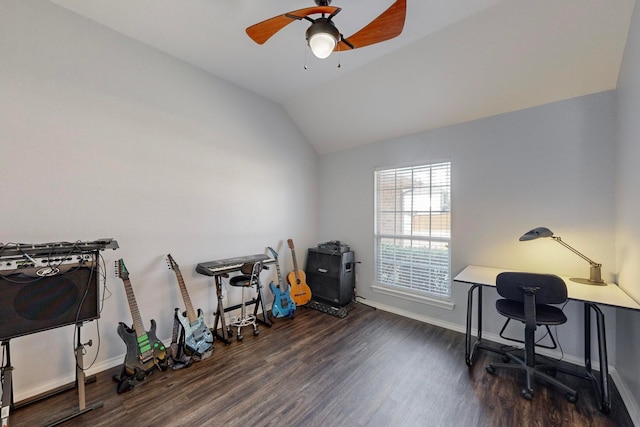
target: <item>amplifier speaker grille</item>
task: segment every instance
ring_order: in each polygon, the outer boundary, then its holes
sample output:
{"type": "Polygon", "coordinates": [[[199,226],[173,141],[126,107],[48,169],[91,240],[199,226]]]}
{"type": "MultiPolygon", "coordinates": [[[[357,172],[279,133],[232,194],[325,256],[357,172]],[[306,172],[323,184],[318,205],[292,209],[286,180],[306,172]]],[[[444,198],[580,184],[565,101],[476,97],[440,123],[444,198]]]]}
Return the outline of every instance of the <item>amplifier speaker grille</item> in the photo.
{"type": "Polygon", "coordinates": [[[67,264],[57,269],[50,269],[42,276],[43,268],[37,267],[0,273],[0,339],[5,340],[45,330],[96,319],[99,317],[99,305],[98,272],[93,262],[77,264],[67,264]]]}

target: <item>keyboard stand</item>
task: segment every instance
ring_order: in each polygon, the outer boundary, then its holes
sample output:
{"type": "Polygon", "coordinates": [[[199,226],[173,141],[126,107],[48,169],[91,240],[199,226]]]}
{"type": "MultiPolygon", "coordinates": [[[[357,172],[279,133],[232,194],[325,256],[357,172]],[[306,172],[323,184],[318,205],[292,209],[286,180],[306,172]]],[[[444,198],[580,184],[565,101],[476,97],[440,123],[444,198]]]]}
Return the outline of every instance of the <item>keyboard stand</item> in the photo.
{"type": "MultiPolygon", "coordinates": [[[[214,275],[218,305],[215,314],[215,318],[213,330],[216,338],[227,344],[231,344],[231,334],[230,333],[224,317],[224,313],[242,308],[242,304],[238,304],[230,307],[224,307],[222,299],[222,277],[227,275],[214,275]],[[219,322],[221,327],[221,333],[218,332],[218,326],[219,322]]],[[[259,283],[257,293],[257,297],[249,301],[245,301],[245,306],[255,305],[253,314],[258,322],[268,327],[272,327],[272,323],[269,319],[264,303],[263,286],[259,283]],[[262,314],[258,315],[259,308],[262,308],[262,314]]]]}

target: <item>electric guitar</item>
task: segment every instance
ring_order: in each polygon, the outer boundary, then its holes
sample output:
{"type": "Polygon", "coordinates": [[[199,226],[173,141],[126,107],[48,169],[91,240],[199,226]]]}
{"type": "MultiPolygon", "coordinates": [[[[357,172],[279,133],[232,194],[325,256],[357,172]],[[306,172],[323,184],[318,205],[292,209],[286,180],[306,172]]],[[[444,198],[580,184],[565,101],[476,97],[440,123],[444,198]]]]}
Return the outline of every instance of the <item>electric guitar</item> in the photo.
{"type": "Polygon", "coordinates": [[[272,307],[272,313],[276,318],[280,318],[284,317],[293,318],[296,310],[296,304],[291,298],[288,286],[283,283],[277,253],[273,248],[268,247],[276,261],[276,265],[278,280],[277,288],[273,281],[272,281],[269,286],[274,295],[274,299],[272,307]]]}
{"type": "Polygon", "coordinates": [[[297,305],[303,305],[309,302],[312,296],[311,290],[306,282],[306,277],[304,272],[299,270],[298,269],[294,246],[292,239],[288,239],[288,245],[291,250],[294,266],[294,270],[287,275],[287,280],[291,287],[290,293],[293,300],[297,305]]]}
{"type": "Polygon", "coordinates": [[[186,312],[181,312],[179,308],[175,308],[175,314],[184,329],[185,342],[185,346],[188,352],[194,352],[201,355],[211,349],[213,345],[213,335],[209,328],[205,325],[203,311],[199,308],[196,314],[187,291],[183,278],[178,265],[169,253],[167,259],[168,266],[175,273],[186,308],[186,312]]]}
{"type": "Polygon", "coordinates": [[[124,372],[130,376],[134,376],[138,379],[142,379],[156,367],[164,371],[168,366],[168,362],[167,352],[165,346],[156,336],[155,332],[156,328],[156,324],[155,320],[151,319],[151,327],[149,331],[145,332],[140,314],[129,278],[129,274],[122,259],[116,261],[116,275],[122,279],[125,289],[133,321],[132,329],[120,321],[117,330],[119,335],[125,343],[127,348],[124,364],[124,372]]]}

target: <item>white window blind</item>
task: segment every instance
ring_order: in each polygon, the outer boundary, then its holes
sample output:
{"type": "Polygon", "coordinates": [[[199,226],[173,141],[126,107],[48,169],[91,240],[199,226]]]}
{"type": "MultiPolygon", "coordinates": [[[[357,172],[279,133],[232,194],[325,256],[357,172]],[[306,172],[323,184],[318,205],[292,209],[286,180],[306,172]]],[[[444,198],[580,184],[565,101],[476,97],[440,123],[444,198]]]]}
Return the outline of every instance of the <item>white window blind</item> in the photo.
{"type": "Polygon", "coordinates": [[[405,290],[442,298],[450,297],[450,257],[451,219],[451,162],[445,162],[418,166],[375,171],[375,240],[376,244],[375,253],[376,283],[381,286],[405,290]]]}

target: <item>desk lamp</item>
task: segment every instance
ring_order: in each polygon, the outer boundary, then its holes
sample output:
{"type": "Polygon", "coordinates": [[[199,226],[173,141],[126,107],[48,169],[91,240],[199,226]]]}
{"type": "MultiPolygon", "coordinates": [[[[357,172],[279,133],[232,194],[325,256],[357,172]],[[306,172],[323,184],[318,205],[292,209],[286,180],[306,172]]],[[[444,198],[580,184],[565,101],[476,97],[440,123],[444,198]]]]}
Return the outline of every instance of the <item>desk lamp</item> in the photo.
{"type": "Polygon", "coordinates": [[[571,278],[572,281],[583,284],[596,285],[606,285],[601,276],[601,264],[595,262],[590,259],[563,241],[558,236],[554,236],[553,232],[547,228],[543,227],[539,227],[529,231],[520,237],[518,241],[527,241],[545,237],[550,237],[554,240],[585,260],[590,263],[590,279],[575,278],[571,278]]]}

